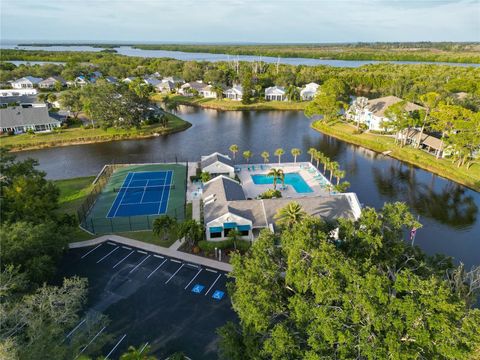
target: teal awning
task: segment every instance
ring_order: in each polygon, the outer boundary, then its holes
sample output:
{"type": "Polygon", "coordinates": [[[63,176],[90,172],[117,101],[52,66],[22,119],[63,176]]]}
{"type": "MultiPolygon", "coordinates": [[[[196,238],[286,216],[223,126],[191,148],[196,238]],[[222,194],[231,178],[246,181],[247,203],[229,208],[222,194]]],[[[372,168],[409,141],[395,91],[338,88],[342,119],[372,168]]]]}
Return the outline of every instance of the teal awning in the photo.
{"type": "Polygon", "coordinates": [[[249,231],[251,228],[251,226],[249,225],[239,225],[238,228],[239,231],[249,231]]]}
{"type": "Polygon", "coordinates": [[[237,227],[237,224],[234,222],[226,222],[228,223],[224,223],[223,226],[226,229],[233,229],[237,227]]]}
{"type": "Polygon", "coordinates": [[[209,229],[210,233],[215,233],[222,232],[223,228],[221,227],[210,227],[209,229]]]}

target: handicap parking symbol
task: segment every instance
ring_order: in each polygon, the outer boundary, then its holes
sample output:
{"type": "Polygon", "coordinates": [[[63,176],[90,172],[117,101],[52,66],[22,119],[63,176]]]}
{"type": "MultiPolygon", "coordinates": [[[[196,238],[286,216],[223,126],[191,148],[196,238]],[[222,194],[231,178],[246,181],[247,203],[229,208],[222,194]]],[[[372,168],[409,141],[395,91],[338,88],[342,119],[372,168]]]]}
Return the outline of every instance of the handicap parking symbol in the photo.
{"type": "Polygon", "coordinates": [[[216,300],[221,300],[223,298],[224,294],[224,292],[219,290],[217,290],[213,293],[212,298],[216,300]]]}
{"type": "Polygon", "coordinates": [[[197,284],[192,288],[192,292],[199,294],[202,292],[205,287],[206,286],[200,285],[202,284],[197,284]]]}

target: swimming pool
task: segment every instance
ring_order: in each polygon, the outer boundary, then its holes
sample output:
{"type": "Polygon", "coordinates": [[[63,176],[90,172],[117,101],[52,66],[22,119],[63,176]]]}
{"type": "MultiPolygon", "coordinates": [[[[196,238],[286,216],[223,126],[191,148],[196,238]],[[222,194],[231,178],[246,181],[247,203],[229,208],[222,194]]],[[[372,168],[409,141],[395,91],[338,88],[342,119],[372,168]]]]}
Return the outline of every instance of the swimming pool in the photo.
{"type": "MultiPolygon", "coordinates": [[[[297,193],[309,193],[314,192],[308,185],[303,178],[299,173],[293,172],[295,173],[286,173],[284,181],[286,185],[290,185],[294,188],[297,193]]],[[[256,174],[251,176],[254,184],[260,185],[273,184],[273,177],[265,174],[256,174]]]]}

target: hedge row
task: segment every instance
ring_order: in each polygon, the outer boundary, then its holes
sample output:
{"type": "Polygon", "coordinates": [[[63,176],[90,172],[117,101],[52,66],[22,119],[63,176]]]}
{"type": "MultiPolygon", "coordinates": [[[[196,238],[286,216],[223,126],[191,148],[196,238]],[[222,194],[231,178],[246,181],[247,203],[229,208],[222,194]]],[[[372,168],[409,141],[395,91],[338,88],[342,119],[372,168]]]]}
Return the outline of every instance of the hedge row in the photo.
{"type": "MultiPolygon", "coordinates": [[[[224,250],[227,249],[233,249],[235,248],[232,240],[229,239],[221,241],[208,241],[204,240],[197,242],[200,249],[206,252],[214,252],[215,248],[224,250]]],[[[236,243],[237,250],[238,250],[242,253],[246,252],[251,246],[251,242],[244,240],[237,240],[236,243]]]]}

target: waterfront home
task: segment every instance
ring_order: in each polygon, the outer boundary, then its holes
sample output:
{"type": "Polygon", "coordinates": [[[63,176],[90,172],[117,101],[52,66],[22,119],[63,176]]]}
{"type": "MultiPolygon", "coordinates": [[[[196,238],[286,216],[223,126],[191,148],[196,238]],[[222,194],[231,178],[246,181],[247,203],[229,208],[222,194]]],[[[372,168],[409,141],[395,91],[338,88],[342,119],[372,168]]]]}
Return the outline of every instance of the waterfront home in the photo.
{"type": "Polygon", "coordinates": [[[128,84],[129,83],[133,82],[134,80],[135,82],[136,77],[127,77],[122,80],[122,81],[128,84]]]}
{"type": "Polygon", "coordinates": [[[170,81],[166,81],[162,80],[160,83],[155,86],[155,90],[158,92],[165,94],[167,94],[171,93],[175,91],[176,87],[175,83],[174,83],[170,81]]]}
{"type": "Polygon", "coordinates": [[[118,79],[116,77],[110,76],[106,76],[105,79],[106,82],[112,84],[116,84],[118,83],[118,79]]]}
{"type": "MultiPolygon", "coordinates": [[[[330,194],[324,191],[313,191],[308,194],[304,193],[299,189],[283,191],[285,197],[273,199],[261,199],[254,195],[259,187],[262,192],[267,188],[271,189],[271,185],[265,185],[262,181],[260,185],[256,185],[252,180],[254,176],[267,176],[268,169],[265,164],[247,165],[237,165],[242,183],[237,181],[226,175],[219,175],[204,184],[202,194],[205,233],[207,241],[220,241],[228,238],[228,233],[235,228],[243,239],[253,241],[262,229],[267,229],[276,232],[276,213],[293,201],[299,203],[303,210],[310,215],[320,217],[328,221],[333,221],[340,218],[358,219],[362,210],[355,193],[335,194],[330,194]]],[[[309,163],[287,164],[284,170],[290,171],[297,176],[311,176],[310,181],[318,183],[319,179],[309,172],[314,171],[314,167],[309,163]]]]}
{"type": "Polygon", "coordinates": [[[171,82],[175,84],[183,84],[186,82],[183,79],[177,76],[168,76],[170,77],[165,77],[161,80],[164,82],[171,82]]]}
{"type": "MultiPolygon", "coordinates": [[[[350,107],[346,114],[347,119],[361,124],[365,124],[369,130],[378,131],[383,131],[388,130],[387,124],[391,121],[385,114],[386,110],[391,106],[404,100],[395,96],[387,96],[385,97],[369,100],[368,101],[366,107],[362,110],[358,109],[354,104],[350,107]]],[[[423,109],[424,108],[408,101],[405,110],[409,112],[423,109]]]]}
{"type": "Polygon", "coordinates": [[[150,85],[154,87],[155,87],[162,82],[162,81],[156,78],[152,77],[148,77],[143,80],[145,84],[150,85]]]}
{"type": "Polygon", "coordinates": [[[77,77],[76,77],[73,82],[73,86],[77,86],[82,87],[91,83],[92,82],[96,82],[91,80],[93,79],[88,79],[84,76],[82,75],[77,77]]]}
{"type": "Polygon", "coordinates": [[[300,94],[300,96],[302,100],[307,101],[312,100],[317,92],[318,88],[319,88],[319,84],[315,83],[316,82],[312,82],[307,84],[301,89],[300,94]]]}
{"type": "Polygon", "coordinates": [[[17,89],[27,89],[36,87],[36,86],[44,79],[31,76],[27,76],[16,80],[12,82],[11,83],[12,88],[17,89]]]}
{"type": "Polygon", "coordinates": [[[201,157],[200,168],[201,166],[202,171],[207,172],[212,176],[224,175],[234,177],[235,175],[233,162],[229,156],[216,152],[209,155],[201,157]]]}
{"type": "Polygon", "coordinates": [[[57,84],[59,84],[63,87],[67,84],[65,80],[62,77],[58,76],[53,76],[41,81],[38,83],[38,87],[44,89],[53,89],[55,88],[57,84]]]}
{"type": "Polygon", "coordinates": [[[207,85],[199,91],[199,95],[205,98],[216,98],[218,97],[217,93],[212,85],[207,85]]]}
{"type": "Polygon", "coordinates": [[[237,101],[241,101],[243,97],[243,89],[241,85],[234,85],[233,87],[229,88],[223,92],[224,96],[227,98],[231,100],[237,101]]]}
{"type": "Polygon", "coordinates": [[[265,100],[270,101],[283,101],[287,100],[285,88],[284,87],[276,86],[272,86],[274,87],[269,87],[265,89],[265,100]]]}
{"type": "Polygon", "coordinates": [[[1,121],[0,128],[2,133],[8,133],[12,132],[16,134],[23,133],[32,130],[36,132],[50,131],[61,126],[61,122],[58,120],[51,117],[45,104],[42,106],[34,106],[28,107],[16,106],[0,109],[0,117],[1,121]]]}
{"type": "Polygon", "coordinates": [[[189,82],[182,85],[179,90],[178,93],[184,96],[192,96],[196,93],[200,93],[201,90],[207,86],[208,85],[202,82],[204,81],[192,81],[194,82],[189,82]]]}

